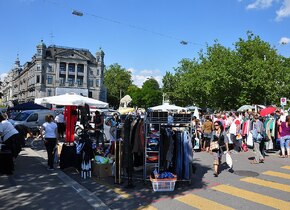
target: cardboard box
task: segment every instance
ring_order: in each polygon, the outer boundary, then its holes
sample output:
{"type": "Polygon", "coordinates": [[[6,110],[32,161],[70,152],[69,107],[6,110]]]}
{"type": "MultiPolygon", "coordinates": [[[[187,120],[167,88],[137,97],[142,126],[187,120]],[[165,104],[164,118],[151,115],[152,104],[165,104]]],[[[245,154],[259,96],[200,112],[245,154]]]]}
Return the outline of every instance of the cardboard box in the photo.
{"type": "Polygon", "coordinates": [[[92,162],[92,175],[97,177],[100,178],[104,178],[110,176],[112,176],[112,164],[97,164],[96,162],[92,162]]]}

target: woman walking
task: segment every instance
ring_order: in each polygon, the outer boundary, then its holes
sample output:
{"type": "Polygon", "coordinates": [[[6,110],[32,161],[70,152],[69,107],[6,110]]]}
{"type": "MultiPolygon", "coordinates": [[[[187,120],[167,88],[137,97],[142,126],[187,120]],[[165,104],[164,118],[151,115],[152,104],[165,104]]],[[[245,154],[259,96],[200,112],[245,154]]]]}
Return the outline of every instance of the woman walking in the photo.
{"type": "Polygon", "coordinates": [[[42,127],[40,131],[42,139],[43,139],[43,131],[45,131],[44,140],[45,146],[47,151],[48,161],[48,170],[54,170],[53,164],[54,162],[55,149],[58,142],[59,136],[57,129],[57,125],[54,121],[54,117],[52,115],[48,115],[44,117],[46,122],[42,125],[42,127]]]}
{"type": "MultiPolygon", "coordinates": [[[[214,131],[213,131],[211,140],[210,145],[211,145],[210,148],[213,155],[214,161],[213,163],[214,167],[214,176],[217,177],[218,177],[219,171],[219,165],[220,165],[223,152],[225,151],[229,152],[228,141],[228,139],[223,127],[222,122],[218,121],[214,122],[214,131]],[[215,145],[216,143],[216,147],[215,145]]],[[[233,170],[231,167],[229,170],[232,174],[233,170]]]]}
{"type": "Polygon", "coordinates": [[[290,124],[290,115],[286,116],[286,120],[285,122],[281,122],[279,119],[277,123],[281,126],[280,140],[281,158],[290,157],[290,124]],[[285,155],[285,147],[287,150],[287,155],[285,155]]]}
{"type": "Polygon", "coordinates": [[[256,164],[263,163],[264,161],[264,157],[261,152],[260,147],[260,145],[264,137],[263,136],[265,131],[263,123],[260,121],[259,117],[260,116],[256,114],[254,117],[253,128],[251,131],[252,135],[253,135],[254,147],[255,155],[255,159],[250,163],[252,164],[256,164]]]}
{"type": "Polygon", "coordinates": [[[209,116],[206,116],[206,120],[203,125],[202,128],[203,136],[202,149],[200,150],[205,151],[209,152],[210,141],[212,136],[213,126],[212,120],[211,120],[209,116]]]}

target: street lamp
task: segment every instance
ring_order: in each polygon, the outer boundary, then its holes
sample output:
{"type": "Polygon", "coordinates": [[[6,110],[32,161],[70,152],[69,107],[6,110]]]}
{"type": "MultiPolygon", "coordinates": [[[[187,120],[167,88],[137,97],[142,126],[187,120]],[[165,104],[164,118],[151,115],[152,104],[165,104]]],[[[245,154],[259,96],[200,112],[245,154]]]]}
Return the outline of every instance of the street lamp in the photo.
{"type": "Polygon", "coordinates": [[[74,11],[73,9],[72,14],[78,16],[83,16],[83,13],[79,11],[75,10],[74,11]]]}

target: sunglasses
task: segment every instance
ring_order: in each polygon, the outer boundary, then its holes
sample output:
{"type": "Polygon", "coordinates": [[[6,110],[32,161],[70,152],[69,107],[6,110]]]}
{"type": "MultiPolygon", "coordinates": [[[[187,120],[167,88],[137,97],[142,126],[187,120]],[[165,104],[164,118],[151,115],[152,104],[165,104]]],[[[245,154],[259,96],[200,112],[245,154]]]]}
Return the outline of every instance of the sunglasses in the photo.
{"type": "Polygon", "coordinates": [[[216,125],[213,126],[220,126],[218,125],[214,124],[216,125]]]}

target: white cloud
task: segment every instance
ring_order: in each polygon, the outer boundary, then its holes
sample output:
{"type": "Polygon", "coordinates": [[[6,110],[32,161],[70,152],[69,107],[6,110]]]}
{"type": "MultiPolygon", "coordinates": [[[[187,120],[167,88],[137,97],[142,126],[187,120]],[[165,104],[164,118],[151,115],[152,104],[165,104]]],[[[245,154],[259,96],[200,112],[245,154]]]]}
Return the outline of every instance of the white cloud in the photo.
{"type": "Polygon", "coordinates": [[[282,37],[279,42],[280,45],[286,45],[290,43],[290,38],[284,37],[282,37]]]}
{"type": "Polygon", "coordinates": [[[143,83],[149,78],[153,77],[158,82],[161,87],[162,85],[162,80],[163,76],[161,75],[161,71],[157,70],[138,70],[131,68],[129,68],[128,71],[130,71],[132,74],[133,84],[137,85],[138,87],[142,87],[143,83]]]}
{"type": "Polygon", "coordinates": [[[282,5],[278,11],[276,11],[277,17],[276,15],[276,20],[279,21],[286,17],[290,17],[290,0],[284,0],[282,4],[282,5]]]}
{"type": "Polygon", "coordinates": [[[0,81],[3,81],[4,79],[8,74],[7,73],[3,73],[1,74],[0,75],[0,81]]]}
{"type": "Polygon", "coordinates": [[[249,9],[263,9],[271,7],[274,0],[256,0],[254,3],[250,4],[245,8],[249,9]]]}

